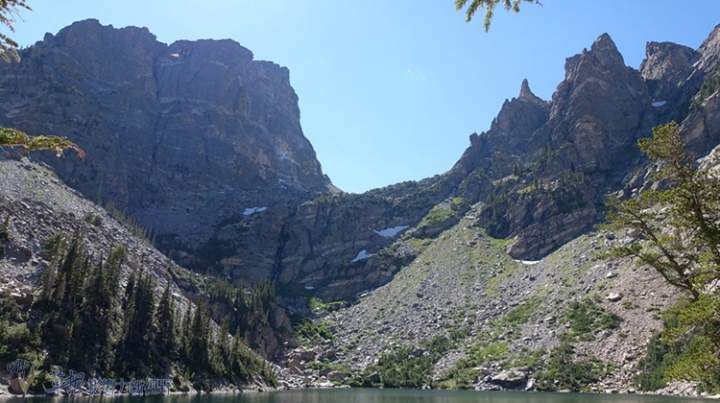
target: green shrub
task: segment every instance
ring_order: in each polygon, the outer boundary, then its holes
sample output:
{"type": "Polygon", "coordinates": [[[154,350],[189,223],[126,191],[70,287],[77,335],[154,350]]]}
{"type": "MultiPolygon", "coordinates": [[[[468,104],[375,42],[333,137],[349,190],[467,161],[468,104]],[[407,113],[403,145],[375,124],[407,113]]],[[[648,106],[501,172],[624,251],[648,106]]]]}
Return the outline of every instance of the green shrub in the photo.
{"type": "Polygon", "coordinates": [[[102,219],[100,216],[96,215],[91,212],[88,212],[83,216],[82,220],[93,225],[99,228],[102,224],[102,219]]]}
{"type": "Polygon", "coordinates": [[[588,298],[578,301],[573,301],[569,306],[567,316],[571,324],[571,328],[570,337],[581,336],[586,341],[592,340],[591,335],[598,330],[603,329],[613,329],[617,328],[623,319],[619,316],[613,313],[605,313],[603,308],[597,305],[588,298]]]}
{"type": "Polygon", "coordinates": [[[321,322],[314,321],[310,318],[299,315],[293,315],[291,318],[293,328],[295,331],[296,338],[302,343],[308,345],[319,344],[326,340],[334,340],[333,334],[325,324],[321,322]]]}
{"type": "Polygon", "coordinates": [[[512,324],[521,324],[525,323],[530,319],[538,304],[537,300],[533,298],[529,300],[524,303],[517,306],[507,313],[504,318],[505,321],[512,324]]]}
{"type": "Polygon", "coordinates": [[[402,387],[419,388],[425,385],[429,385],[431,380],[428,376],[434,363],[442,357],[442,355],[452,347],[452,342],[444,336],[437,336],[430,340],[423,341],[420,345],[425,351],[419,355],[413,354],[418,348],[412,345],[400,348],[391,353],[382,354],[378,361],[378,365],[366,368],[366,375],[374,371],[378,372],[385,387],[393,387],[397,388],[402,387]]]}
{"type": "Polygon", "coordinates": [[[598,358],[592,358],[584,360],[574,360],[573,356],[575,352],[573,345],[569,343],[565,342],[553,349],[545,369],[536,373],[535,377],[537,381],[536,388],[541,391],[570,390],[574,392],[579,392],[588,385],[597,382],[609,369],[598,358]]]}

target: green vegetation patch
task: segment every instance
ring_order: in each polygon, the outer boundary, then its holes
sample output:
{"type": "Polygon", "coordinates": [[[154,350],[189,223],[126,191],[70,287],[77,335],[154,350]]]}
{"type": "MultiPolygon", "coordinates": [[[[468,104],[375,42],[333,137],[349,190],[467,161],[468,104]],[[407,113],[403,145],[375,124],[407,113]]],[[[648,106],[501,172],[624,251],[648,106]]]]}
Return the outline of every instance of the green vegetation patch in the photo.
{"type": "Polygon", "coordinates": [[[98,215],[93,214],[92,212],[88,212],[83,216],[82,220],[93,225],[99,228],[102,224],[102,217],[98,215]]]}
{"type": "Polygon", "coordinates": [[[573,345],[566,341],[552,350],[545,369],[536,373],[535,375],[537,391],[548,391],[569,390],[575,392],[579,392],[587,389],[590,384],[598,382],[603,375],[610,373],[615,368],[610,364],[606,364],[594,357],[582,360],[574,360],[575,351],[573,345]]]}
{"type": "Polygon", "coordinates": [[[307,317],[295,314],[295,315],[291,316],[291,322],[297,339],[302,345],[311,346],[323,343],[326,340],[334,340],[334,336],[328,327],[322,322],[313,320],[307,317]]]}
{"type": "Polygon", "coordinates": [[[603,308],[597,305],[588,298],[578,301],[574,301],[569,304],[568,311],[566,315],[571,324],[570,331],[567,335],[573,339],[577,337],[582,341],[590,341],[594,340],[594,333],[600,330],[607,329],[616,329],[622,321],[621,317],[613,313],[606,313],[603,308]]]}
{"type": "Polygon", "coordinates": [[[453,215],[453,211],[450,207],[440,204],[433,207],[430,211],[423,219],[419,225],[418,228],[429,227],[433,227],[439,225],[444,222],[448,219],[453,215]]]}
{"type": "Polygon", "coordinates": [[[695,111],[699,110],[702,104],[706,100],[720,88],[720,66],[715,66],[712,72],[707,76],[702,84],[700,89],[693,99],[691,107],[692,110],[695,111]]]}
{"type": "MultiPolygon", "coordinates": [[[[399,388],[403,387],[416,388],[431,384],[430,374],[432,367],[446,352],[452,348],[452,342],[444,336],[437,336],[432,339],[424,341],[417,347],[412,345],[397,349],[393,352],[381,354],[377,365],[368,367],[364,373],[371,374],[376,371],[380,376],[382,384],[386,387],[399,388]]],[[[372,386],[366,381],[366,386],[372,386]]]]}
{"type": "Polygon", "coordinates": [[[511,324],[524,324],[532,317],[534,312],[538,308],[539,302],[537,298],[530,298],[529,300],[517,306],[508,312],[504,317],[504,321],[511,324]]]}
{"type": "Polygon", "coordinates": [[[682,299],[675,306],[663,313],[664,328],[662,332],[653,335],[648,343],[645,356],[638,363],[639,372],[632,380],[639,390],[650,391],[665,387],[670,380],[691,381],[700,382],[698,390],[714,394],[720,392],[720,358],[716,355],[720,344],[720,321],[717,317],[717,313],[720,309],[720,302],[715,295],[703,295],[698,301],[682,299]],[[696,325],[703,322],[703,326],[696,325]]]}

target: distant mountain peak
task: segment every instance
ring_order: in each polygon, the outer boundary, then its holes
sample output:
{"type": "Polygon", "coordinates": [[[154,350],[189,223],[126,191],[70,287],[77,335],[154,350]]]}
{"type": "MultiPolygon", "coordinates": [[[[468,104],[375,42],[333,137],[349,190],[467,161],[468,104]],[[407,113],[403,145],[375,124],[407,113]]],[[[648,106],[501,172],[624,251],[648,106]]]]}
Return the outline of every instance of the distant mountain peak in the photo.
{"type": "Polygon", "coordinates": [[[518,97],[519,99],[534,98],[536,97],[532,92],[529,86],[528,80],[526,78],[522,80],[521,89],[519,96],[518,97]]]}
{"type": "Polygon", "coordinates": [[[609,34],[605,33],[598,37],[598,38],[592,45],[589,53],[596,57],[597,59],[605,68],[610,69],[621,67],[625,67],[624,59],[623,58],[609,34]]]}
{"type": "Polygon", "coordinates": [[[530,88],[529,84],[527,79],[523,79],[520,92],[517,99],[521,101],[530,102],[536,104],[541,105],[546,108],[548,102],[535,95],[530,88]]]}

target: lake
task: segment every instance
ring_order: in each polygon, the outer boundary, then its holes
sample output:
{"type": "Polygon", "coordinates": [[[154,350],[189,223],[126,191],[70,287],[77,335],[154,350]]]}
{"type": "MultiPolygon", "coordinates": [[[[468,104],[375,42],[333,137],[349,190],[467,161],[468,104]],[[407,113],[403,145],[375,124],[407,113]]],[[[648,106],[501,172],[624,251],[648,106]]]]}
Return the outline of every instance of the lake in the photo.
{"type": "MultiPolygon", "coordinates": [[[[88,398],[87,402],[94,401],[122,403],[293,403],[472,403],[674,403],[710,402],[706,399],[626,394],[579,394],[500,392],[453,391],[435,390],[360,389],[302,389],[298,390],[260,393],[181,395],[138,397],[122,397],[107,399],[88,398]]],[[[42,401],[51,402],[58,401],[58,399],[37,398],[32,400],[36,403],[42,401]]],[[[31,399],[12,398],[5,402],[26,402],[31,399]]],[[[85,402],[85,397],[74,401],[85,402]]]]}

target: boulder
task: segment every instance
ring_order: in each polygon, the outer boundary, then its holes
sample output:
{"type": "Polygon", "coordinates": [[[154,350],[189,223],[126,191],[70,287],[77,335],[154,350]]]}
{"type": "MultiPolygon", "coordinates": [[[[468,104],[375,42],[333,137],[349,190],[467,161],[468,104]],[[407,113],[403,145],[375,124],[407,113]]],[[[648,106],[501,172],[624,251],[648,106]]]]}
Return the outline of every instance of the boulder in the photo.
{"type": "Polygon", "coordinates": [[[606,299],[611,302],[617,302],[621,300],[622,299],[622,295],[619,293],[611,293],[606,296],[606,299]]]}
{"type": "Polygon", "coordinates": [[[341,371],[332,371],[327,374],[327,379],[330,381],[342,381],[347,378],[347,374],[341,371]]]}
{"type": "Polygon", "coordinates": [[[508,370],[504,370],[490,377],[490,381],[501,386],[505,388],[515,388],[522,385],[526,382],[527,378],[527,374],[523,371],[518,369],[512,369],[508,370]]]}

